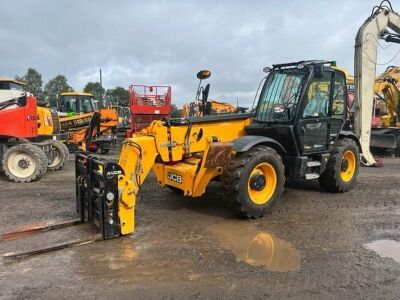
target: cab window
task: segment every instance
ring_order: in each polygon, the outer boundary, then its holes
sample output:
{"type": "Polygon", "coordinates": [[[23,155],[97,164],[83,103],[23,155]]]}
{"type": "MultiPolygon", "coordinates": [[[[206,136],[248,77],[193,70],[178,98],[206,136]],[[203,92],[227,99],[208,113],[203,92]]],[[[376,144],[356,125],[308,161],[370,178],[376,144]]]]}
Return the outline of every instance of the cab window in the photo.
{"type": "Polygon", "coordinates": [[[339,72],[335,71],[335,81],[334,92],[332,110],[332,114],[342,116],[345,112],[345,91],[346,81],[344,75],[339,72]]]}
{"type": "Polygon", "coordinates": [[[88,97],[81,97],[80,100],[80,108],[82,113],[86,113],[93,112],[94,110],[94,104],[92,98],[88,97]]]}
{"type": "Polygon", "coordinates": [[[308,90],[306,94],[306,102],[305,107],[303,113],[303,118],[313,118],[326,117],[329,115],[330,99],[331,82],[332,74],[331,72],[324,72],[323,78],[314,78],[310,84],[308,90]]]}
{"type": "Polygon", "coordinates": [[[77,102],[77,97],[75,96],[64,96],[61,101],[61,105],[60,110],[62,112],[67,112],[65,113],[72,112],[76,112],[77,102]]]}

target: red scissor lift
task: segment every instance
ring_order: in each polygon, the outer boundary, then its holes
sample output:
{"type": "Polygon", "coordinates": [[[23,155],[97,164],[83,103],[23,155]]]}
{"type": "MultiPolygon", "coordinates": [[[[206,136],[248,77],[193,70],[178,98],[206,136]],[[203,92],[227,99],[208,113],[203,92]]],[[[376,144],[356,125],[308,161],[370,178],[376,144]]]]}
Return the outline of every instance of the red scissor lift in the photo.
{"type": "Polygon", "coordinates": [[[150,125],[152,121],[162,119],[165,117],[169,117],[171,113],[171,86],[158,86],[136,85],[129,85],[129,97],[131,117],[131,129],[127,131],[127,136],[131,138],[131,134],[139,131],[150,125]]]}

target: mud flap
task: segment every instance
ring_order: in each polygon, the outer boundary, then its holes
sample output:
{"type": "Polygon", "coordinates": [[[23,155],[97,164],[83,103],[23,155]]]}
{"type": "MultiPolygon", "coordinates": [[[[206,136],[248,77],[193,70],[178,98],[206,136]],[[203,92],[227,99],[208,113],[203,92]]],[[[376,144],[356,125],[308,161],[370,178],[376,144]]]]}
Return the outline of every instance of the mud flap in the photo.
{"type": "Polygon", "coordinates": [[[94,224],[98,228],[103,239],[108,239],[122,235],[118,211],[118,175],[124,175],[122,168],[116,163],[105,161],[101,161],[95,157],[81,152],[77,152],[75,162],[76,166],[76,199],[77,211],[80,216],[82,222],[94,224]]]}

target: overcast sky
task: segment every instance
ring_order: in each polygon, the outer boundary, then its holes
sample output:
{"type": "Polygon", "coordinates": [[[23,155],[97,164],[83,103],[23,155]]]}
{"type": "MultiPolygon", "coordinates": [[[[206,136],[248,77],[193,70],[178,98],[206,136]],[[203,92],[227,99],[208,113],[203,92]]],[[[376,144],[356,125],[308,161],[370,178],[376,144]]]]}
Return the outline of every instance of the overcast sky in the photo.
{"type": "MultiPolygon", "coordinates": [[[[0,15],[0,34],[1,46],[0,75],[8,76],[23,75],[30,66],[36,69],[42,74],[45,82],[58,74],[64,74],[74,90],[81,90],[88,81],[98,81],[99,68],[103,69],[103,84],[105,88],[120,86],[127,88],[129,84],[167,84],[173,86],[173,102],[179,105],[193,100],[198,83],[195,74],[201,69],[207,68],[212,71],[210,97],[235,104],[237,98],[242,106],[251,103],[262,75],[263,67],[277,63],[309,59],[321,59],[336,60],[338,64],[347,68],[353,73],[353,53],[355,36],[359,27],[370,14],[373,6],[379,4],[380,0],[292,1],[148,1],[70,1],[34,0],[28,1],[2,0],[0,15]]],[[[396,45],[381,51],[378,61],[385,63],[393,57],[400,47],[396,45]]],[[[400,10],[399,6],[393,0],[394,10],[400,10]]],[[[398,57],[390,64],[400,64],[398,57]]]]}

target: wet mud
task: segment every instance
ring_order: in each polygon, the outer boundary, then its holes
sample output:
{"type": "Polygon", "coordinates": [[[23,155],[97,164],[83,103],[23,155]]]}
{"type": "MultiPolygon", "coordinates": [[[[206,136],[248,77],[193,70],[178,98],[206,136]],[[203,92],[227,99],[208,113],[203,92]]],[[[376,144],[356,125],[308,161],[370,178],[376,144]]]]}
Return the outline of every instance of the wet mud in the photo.
{"type": "MultiPolygon", "coordinates": [[[[223,200],[219,183],[213,183],[208,187],[205,195],[195,199],[183,197],[167,189],[160,189],[152,175],[143,185],[142,198],[138,197],[136,212],[136,231],[133,235],[62,250],[9,262],[0,259],[0,299],[69,299],[73,298],[96,299],[263,299],[268,298],[319,299],[323,298],[400,299],[400,264],[392,251],[400,240],[400,159],[386,158],[384,168],[361,168],[357,187],[347,193],[335,194],[323,192],[317,182],[287,182],[282,198],[264,218],[253,220],[238,219],[232,212],[230,200],[223,200]]],[[[47,173],[40,181],[23,185],[11,183],[0,174],[0,232],[4,233],[13,228],[35,223],[76,218],[73,156],[64,170],[47,173]]],[[[91,225],[84,224],[0,242],[0,253],[14,252],[89,236],[97,232],[91,225]]]]}

